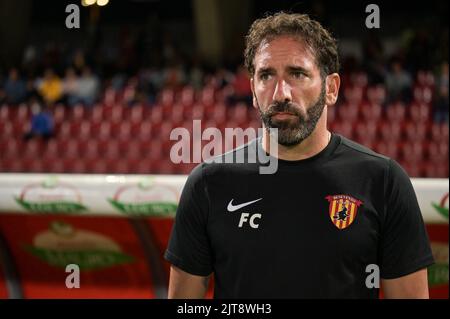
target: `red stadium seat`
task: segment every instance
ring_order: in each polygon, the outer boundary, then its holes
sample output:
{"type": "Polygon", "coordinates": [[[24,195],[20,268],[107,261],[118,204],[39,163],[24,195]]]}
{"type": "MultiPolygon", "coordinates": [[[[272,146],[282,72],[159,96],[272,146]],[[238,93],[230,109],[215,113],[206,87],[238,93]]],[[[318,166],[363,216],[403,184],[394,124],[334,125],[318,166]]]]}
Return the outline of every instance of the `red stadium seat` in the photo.
{"type": "Polygon", "coordinates": [[[121,157],[121,154],[119,150],[119,144],[117,141],[113,140],[109,140],[104,151],[104,152],[101,153],[102,158],[109,160],[112,159],[117,159],[121,157]]]}
{"type": "Polygon", "coordinates": [[[56,106],[53,112],[53,118],[55,123],[60,123],[64,121],[65,121],[66,117],[66,111],[64,106],[56,106]]]}
{"type": "Polygon", "coordinates": [[[395,142],[400,140],[402,136],[402,127],[400,123],[398,122],[392,122],[384,121],[380,123],[379,128],[380,133],[382,140],[387,141],[395,141],[395,142]]]}
{"type": "Polygon", "coordinates": [[[353,122],[357,120],[359,116],[359,109],[358,105],[354,104],[343,104],[338,107],[337,111],[339,116],[339,119],[344,122],[353,122]]]}
{"type": "Polygon", "coordinates": [[[42,156],[44,152],[44,145],[41,139],[33,139],[28,141],[23,144],[24,150],[22,154],[22,156],[36,159],[42,157],[42,156]]]}
{"type": "Polygon", "coordinates": [[[445,123],[441,124],[437,123],[433,123],[431,127],[431,139],[436,142],[443,141],[448,143],[449,133],[449,125],[445,123]]]}
{"type": "Polygon", "coordinates": [[[2,105],[0,108],[0,122],[8,122],[12,119],[11,112],[11,107],[6,105],[2,105]]]}
{"type": "Polygon", "coordinates": [[[394,141],[385,141],[383,140],[377,144],[375,150],[379,153],[393,159],[397,160],[399,156],[399,147],[398,142],[394,141]]]}
{"type": "Polygon", "coordinates": [[[429,71],[428,71],[421,70],[417,72],[416,80],[416,84],[423,87],[430,87],[430,88],[434,87],[435,81],[433,73],[429,71]]]}
{"type": "Polygon", "coordinates": [[[247,122],[249,117],[248,116],[248,110],[249,110],[248,106],[244,103],[240,102],[241,103],[237,103],[234,107],[230,109],[230,118],[235,120],[239,126],[247,122]]]}
{"type": "Polygon", "coordinates": [[[108,169],[106,161],[101,158],[97,158],[87,161],[86,166],[87,173],[88,172],[92,174],[103,174],[107,173],[108,169]]]}
{"type": "Polygon", "coordinates": [[[433,163],[440,163],[448,161],[449,152],[448,143],[446,142],[431,142],[428,146],[428,160],[433,163]]]}
{"type": "Polygon", "coordinates": [[[405,116],[405,107],[403,103],[399,102],[387,106],[386,112],[386,116],[389,121],[392,122],[401,122],[404,120],[405,116]]]}
{"type": "Polygon", "coordinates": [[[352,122],[348,122],[339,120],[331,124],[331,130],[336,133],[348,138],[353,138],[353,126],[352,122]]]}
{"type": "Polygon", "coordinates": [[[1,155],[1,158],[14,159],[21,157],[24,149],[23,142],[20,140],[10,139],[5,142],[4,146],[4,150],[1,155]]]}
{"type": "Polygon", "coordinates": [[[136,166],[134,167],[133,168],[133,172],[136,174],[153,174],[155,173],[153,164],[151,161],[147,160],[143,160],[139,162],[138,162],[136,166]]]}
{"type": "Polygon", "coordinates": [[[200,90],[199,95],[197,99],[197,102],[207,107],[208,106],[214,105],[216,101],[215,98],[215,91],[214,87],[210,86],[206,86],[200,90]]]}
{"type": "Polygon", "coordinates": [[[22,162],[23,161],[17,160],[17,158],[0,158],[0,171],[5,172],[24,172],[22,162]]]}
{"type": "Polygon", "coordinates": [[[369,87],[367,89],[367,100],[371,103],[382,105],[385,102],[386,98],[386,90],[384,86],[380,84],[375,86],[369,87]]]}
{"type": "Polygon", "coordinates": [[[415,142],[410,142],[404,143],[401,147],[401,151],[402,157],[404,162],[412,163],[416,163],[421,162],[424,158],[424,148],[422,143],[418,141],[413,141],[415,142]]]}
{"type": "Polygon", "coordinates": [[[355,126],[355,133],[357,141],[373,141],[376,139],[377,135],[377,125],[376,121],[363,122],[361,121],[362,122],[357,122],[355,126]]]}
{"type": "Polygon", "coordinates": [[[12,114],[16,115],[11,119],[10,120],[22,122],[26,122],[30,120],[31,116],[31,113],[29,107],[25,104],[20,104],[17,108],[16,112],[12,114]]]}
{"type": "Polygon", "coordinates": [[[150,115],[149,117],[152,124],[154,124],[161,123],[163,120],[163,111],[162,107],[158,106],[153,106],[150,111],[150,115]]]}
{"type": "Polygon", "coordinates": [[[141,105],[136,105],[132,107],[130,111],[129,118],[133,123],[140,122],[147,117],[145,117],[144,107],[141,105]]]}
{"type": "Polygon", "coordinates": [[[183,106],[183,104],[179,103],[174,105],[172,113],[170,116],[170,118],[171,122],[178,126],[183,122],[185,118],[184,114],[185,110],[186,107],[186,109],[190,108],[190,106],[188,107],[183,106]]]}
{"type": "Polygon", "coordinates": [[[195,93],[194,89],[190,86],[185,86],[181,91],[178,96],[177,102],[178,102],[184,107],[189,107],[193,105],[194,103],[195,97],[195,93]]]}
{"type": "Polygon", "coordinates": [[[344,89],[344,93],[345,101],[350,104],[359,104],[362,102],[363,98],[364,91],[362,87],[358,86],[351,86],[353,87],[348,87],[344,89]]]}
{"type": "Polygon", "coordinates": [[[59,138],[67,139],[71,138],[71,123],[67,121],[64,122],[63,121],[55,133],[58,137],[59,138]]]}
{"type": "Polygon", "coordinates": [[[71,121],[75,121],[80,122],[85,119],[86,111],[86,110],[83,105],[78,104],[72,108],[69,116],[69,120],[71,121]]]}
{"type": "Polygon", "coordinates": [[[424,103],[428,104],[432,102],[433,96],[433,92],[431,88],[430,87],[416,86],[413,89],[413,97],[415,102],[420,103],[424,103]]]}
{"type": "Polygon", "coordinates": [[[422,164],[418,162],[416,162],[404,161],[399,164],[405,169],[405,171],[408,173],[409,177],[419,177],[423,175],[423,173],[422,173],[424,169],[422,164]]]}
{"type": "Polygon", "coordinates": [[[425,177],[434,178],[448,178],[449,176],[449,169],[448,162],[439,163],[431,162],[426,162],[424,166],[424,175],[425,177]]]}
{"type": "Polygon", "coordinates": [[[404,128],[406,138],[410,141],[424,141],[426,138],[428,130],[428,125],[424,123],[420,122],[416,123],[417,122],[413,122],[409,121],[411,122],[407,122],[404,128]]]}
{"type": "Polygon", "coordinates": [[[81,158],[66,158],[68,159],[64,159],[62,164],[63,166],[63,171],[69,173],[76,173],[80,174],[85,173],[91,173],[86,167],[85,161],[81,158]]]}
{"type": "Polygon", "coordinates": [[[409,106],[409,114],[412,121],[417,122],[426,122],[429,120],[430,116],[430,106],[424,103],[414,103],[409,106]]]}
{"type": "Polygon", "coordinates": [[[382,110],[382,106],[378,104],[365,103],[360,106],[362,117],[366,121],[376,122],[381,118],[383,109],[382,110]]]}
{"type": "Polygon", "coordinates": [[[212,110],[212,114],[210,118],[216,121],[218,124],[223,123],[225,122],[227,113],[227,109],[225,105],[223,104],[216,104],[214,108],[212,110]]]}
{"type": "Polygon", "coordinates": [[[172,105],[175,101],[175,93],[173,89],[169,88],[164,88],[160,93],[158,97],[158,104],[162,105],[160,106],[165,106],[172,105]]]}
{"type": "Polygon", "coordinates": [[[357,72],[350,74],[350,80],[353,85],[358,87],[365,88],[368,84],[368,77],[366,73],[362,71],[358,72],[357,72]]]}
{"type": "Polygon", "coordinates": [[[0,137],[5,138],[13,137],[14,136],[13,131],[13,127],[11,123],[6,120],[5,121],[1,120],[0,121],[0,137]]]}
{"type": "Polygon", "coordinates": [[[116,159],[116,160],[109,162],[108,169],[109,172],[116,174],[126,174],[130,173],[130,168],[128,165],[128,161],[126,160],[120,159],[116,159]]]}

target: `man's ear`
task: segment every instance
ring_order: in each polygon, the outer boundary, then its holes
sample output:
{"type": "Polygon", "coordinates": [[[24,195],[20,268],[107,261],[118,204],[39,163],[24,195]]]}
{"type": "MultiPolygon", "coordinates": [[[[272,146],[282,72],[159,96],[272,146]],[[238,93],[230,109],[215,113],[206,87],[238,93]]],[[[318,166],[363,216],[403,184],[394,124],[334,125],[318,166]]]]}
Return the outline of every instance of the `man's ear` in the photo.
{"type": "Polygon", "coordinates": [[[257,109],[258,109],[258,105],[256,96],[254,87],[254,83],[253,76],[250,80],[252,95],[253,103],[253,107],[257,109]]]}
{"type": "Polygon", "coordinates": [[[326,84],[325,82],[326,88],[326,105],[334,105],[337,101],[340,84],[340,77],[338,73],[332,73],[332,74],[326,76],[326,84]]]}

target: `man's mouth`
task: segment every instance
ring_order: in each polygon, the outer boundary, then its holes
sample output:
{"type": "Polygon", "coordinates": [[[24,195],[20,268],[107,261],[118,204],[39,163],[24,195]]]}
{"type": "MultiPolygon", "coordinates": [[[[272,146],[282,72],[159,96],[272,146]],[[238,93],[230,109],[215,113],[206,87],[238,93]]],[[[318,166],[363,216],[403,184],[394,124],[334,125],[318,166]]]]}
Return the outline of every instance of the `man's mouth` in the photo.
{"type": "Polygon", "coordinates": [[[292,113],[288,112],[277,112],[270,116],[274,119],[279,120],[283,120],[292,119],[292,118],[296,117],[296,115],[292,113]]]}

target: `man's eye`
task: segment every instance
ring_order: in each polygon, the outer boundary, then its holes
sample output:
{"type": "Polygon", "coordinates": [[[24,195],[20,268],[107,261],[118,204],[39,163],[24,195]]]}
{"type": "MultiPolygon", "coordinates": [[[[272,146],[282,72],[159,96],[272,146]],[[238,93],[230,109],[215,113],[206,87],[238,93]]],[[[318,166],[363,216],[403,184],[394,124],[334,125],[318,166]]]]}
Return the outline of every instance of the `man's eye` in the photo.
{"type": "Polygon", "coordinates": [[[299,79],[304,77],[306,75],[302,72],[293,72],[292,75],[294,78],[299,79]]]}
{"type": "Polygon", "coordinates": [[[260,80],[265,81],[269,79],[271,75],[268,73],[264,73],[260,75],[260,80]]]}

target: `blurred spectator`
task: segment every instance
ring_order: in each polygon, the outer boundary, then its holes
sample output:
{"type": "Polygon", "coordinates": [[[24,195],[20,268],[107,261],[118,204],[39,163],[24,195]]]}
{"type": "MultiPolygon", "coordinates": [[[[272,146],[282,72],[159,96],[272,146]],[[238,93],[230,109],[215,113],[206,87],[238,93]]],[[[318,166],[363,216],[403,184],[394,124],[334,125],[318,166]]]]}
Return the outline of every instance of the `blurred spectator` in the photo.
{"type": "Polygon", "coordinates": [[[24,137],[25,140],[28,140],[34,137],[41,137],[47,140],[52,137],[53,137],[54,133],[54,127],[52,114],[46,110],[46,108],[40,104],[36,98],[32,98],[31,108],[32,114],[30,131],[25,134],[24,137]]]}
{"type": "Polygon", "coordinates": [[[82,76],[78,80],[78,84],[76,89],[73,95],[72,104],[82,103],[84,105],[89,107],[93,105],[95,102],[99,93],[100,85],[98,78],[94,75],[89,67],[85,66],[83,69],[82,76]]]}
{"type": "Polygon", "coordinates": [[[78,91],[79,87],[79,81],[75,71],[73,68],[67,68],[65,76],[63,80],[63,89],[66,101],[69,106],[73,106],[77,103],[77,99],[76,95],[78,91]]]}
{"type": "Polygon", "coordinates": [[[222,67],[218,69],[215,75],[215,77],[217,81],[217,86],[215,86],[219,89],[223,89],[224,88],[233,82],[234,78],[234,77],[233,73],[229,71],[225,68],[222,67]]]}
{"type": "Polygon", "coordinates": [[[138,93],[139,97],[142,102],[147,103],[153,104],[156,100],[157,92],[162,88],[163,84],[163,77],[161,71],[153,67],[148,67],[150,68],[146,68],[139,72],[138,79],[139,77],[138,84],[138,93]]]}
{"type": "Polygon", "coordinates": [[[27,93],[26,86],[25,82],[20,78],[18,70],[16,68],[12,68],[9,73],[9,77],[5,82],[4,86],[5,102],[15,105],[24,102],[26,98],[27,93]]]}
{"type": "Polygon", "coordinates": [[[407,71],[403,69],[402,63],[398,60],[394,59],[391,64],[391,70],[386,73],[385,83],[387,90],[388,96],[388,100],[391,102],[398,101],[409,102],[411,97],[412,77],[407,71]]]}
{"type": "Polygon", "coordinates": [[[178,62],[164,70],[164,82],[166,87],[169,87],[175,89],[179,87],[185,83],[186,81],[186,76],[181,63],[178,62]]]}
{"type": "Polygon", "coordinates": [[[202,68],[198,57],[194,57],[193,63],[189,71],[189,79],[188,79],[190,86],[192,86],[195,90],[199,90],[201,89],[203,85],[203,81],[204,73],[202,68]]]}
{"type": "Polygon", "coordinates": [[[57,102],[62,98],[63,94],[63,87],[61,79],[56,75],[52,69],[46,69],[44,75],[44,79],[40,80],[37,86],[39,93],[45,102],[50,106],[57,102]]]}
{"type": "Polygon", "coordinates": [[[440,73],[437,78],[436,94],[436,98],[433,105],[434,113],[434,121],[441,123],[445,122],[448,123],[449,121],[449,75],[448,62],[444,62],[441,66],[440,73]]]}

